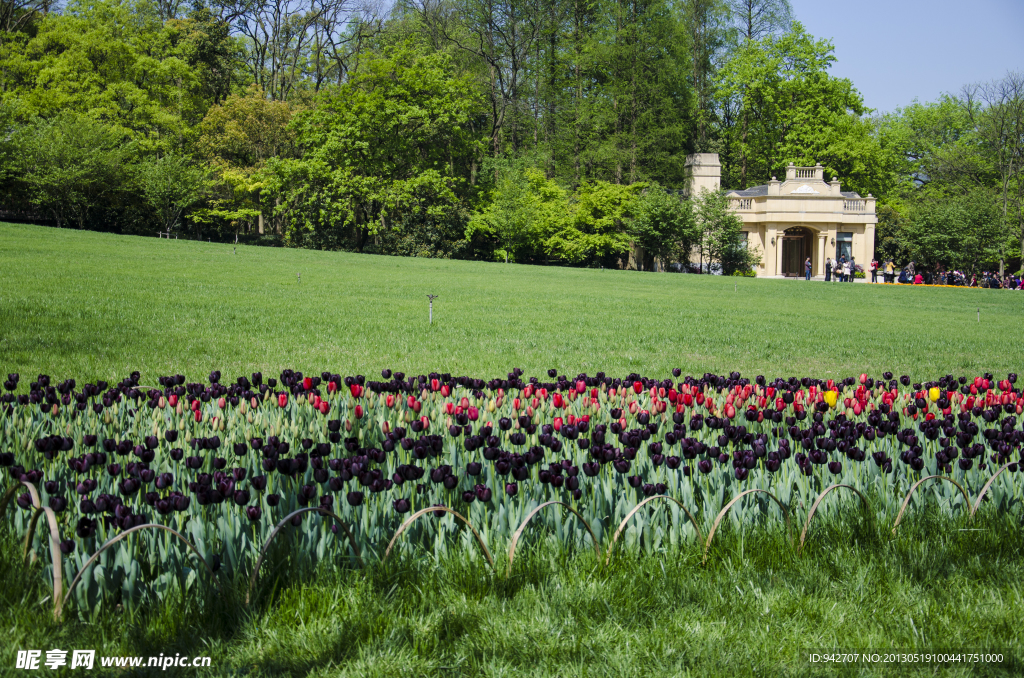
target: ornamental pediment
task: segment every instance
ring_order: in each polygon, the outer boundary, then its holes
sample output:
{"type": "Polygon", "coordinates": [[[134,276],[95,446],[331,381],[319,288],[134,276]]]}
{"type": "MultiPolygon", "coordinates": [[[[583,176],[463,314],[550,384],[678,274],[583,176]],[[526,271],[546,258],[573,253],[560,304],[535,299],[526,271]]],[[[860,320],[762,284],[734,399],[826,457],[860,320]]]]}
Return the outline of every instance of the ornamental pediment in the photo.
{"type": "Polygon", "coordinates": [[[803,184],[791,192],[793,194],[819,194],[820,192],[816,190],[807,184],[803,184]]]}

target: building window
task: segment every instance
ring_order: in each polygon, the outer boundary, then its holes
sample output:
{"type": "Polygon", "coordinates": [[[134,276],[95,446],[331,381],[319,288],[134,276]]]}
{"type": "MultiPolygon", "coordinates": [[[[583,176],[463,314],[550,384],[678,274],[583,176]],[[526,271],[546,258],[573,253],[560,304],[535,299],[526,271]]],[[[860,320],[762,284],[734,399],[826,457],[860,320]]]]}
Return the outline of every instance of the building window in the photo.
{"type": "Polygon", "coordinates": [[[845,256],[848,261],[852,258],[852,248],[853,232],[839,232],[836,236],[836,258],[837,260],[845,256]]]}
{"type": "Polygon", "coordinates": [[[740,234],[740,247],[745,249],[749,247],[749,243],[748,232],[742,231],[740,234]]]}

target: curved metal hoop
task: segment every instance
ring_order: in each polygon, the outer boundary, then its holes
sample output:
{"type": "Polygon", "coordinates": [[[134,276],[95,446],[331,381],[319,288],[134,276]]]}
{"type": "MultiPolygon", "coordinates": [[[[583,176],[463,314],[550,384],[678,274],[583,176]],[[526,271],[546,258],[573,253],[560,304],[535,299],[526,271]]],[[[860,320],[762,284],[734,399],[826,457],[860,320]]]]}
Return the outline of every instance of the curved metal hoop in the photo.
{"type": "Polygon", "coordinates": [[[825,497],[829,493],[840,488],[845,488],[854,492],[861,500],[864,508],[869,508],[869,504],[863,494],[855,488],[846,484],[834,484],[822,492],[813,504],[801,534],[798,549],[798,554],[801,553],[810,524],[818,507],[825,497]]]}
{"type": "Polygon", "coordinates": [[[647,503],[656,499],[666,499],[671,501],[678,505],[686,513],[698,536],[698,541],[703,541],[703,535],[693,516],[688,510],[683,503],[676,499],[667,495],[655,495],[645,499],[632,509],[621,522],[613,536],[612,540],[607,549],[606,564],[610,563],[613,548],[618,538],[624,530],[627,523],[637,511],[647,503]]]}
{"type": "Polygon", "coordinates": [[[382,562],[386,560],[399,536],[416,520],[427,513],[439,511],[449,513],[453,515],[464,523],[473,533],[489,565],[494,569],[494,561],[486,545],[477,530],[467,519],[457,512],[447,507],[441,506],[432,506],[418,511],[411,516],[401,525],[392,538],[385,552],[382,562]]]}
{"type": "Polygon", "coordinates": [[[280,530],[295,516],[311,512],[316,512],[326,516],[334,518],[344,532],[355,554],[360,567],[363,565],[360,550],[347,526],[339,516],[327,509],[322,507],[309,507],[297,510],[289,514],[279,522],[271,532],[262,548],[258,559],[251,575],[246,597],[246,605],[249,604],[253,588],[257,580],[261,566],[266,554],[267,549],[280,530]]]}
{"type": "Polygon", "coordinates": [[[1007,462],[986,482],[978,496],[975,503],[970,512],[972,516],[974,515],[980,506],[981,502],[996,478],[1012,464],[1016,464],[1019,462],[1007,462]]]}
{"type": "Polygon", "coordinates": [[[79,570],[69,586],[67,592],[58,604],[55,616],[59,617],[64,606],[83,574],[94,561],[98,558],[101,553],[133,533],[147,529],[154,529],[167,531],[175,536],[189,548],[205,566],[214,582],[218,586],[215,572],[205,560],[193,544],[186,539],[183,535],[172,528],[159,524],[150,523],[132,527],[107,541],[93,554],[79,570]]]}
{"type": "Polygon", "coordinates": [[[931,475],[922,478],[913,485],[903,501],[892,529],[892,534],[895,534],[912,495],[921,484],[928,480],[933,479],[945,480],[952,483],[960,490],[963,495],[970,514],[973,515],[973,511],[970,511],[971,505],[969,497],[965,489],[951,477],[940,475],[931,475]]]}
{"type": "Polygon", "coordinates": [[[706,541],[704,553],[702,561],[702,565],[706,564],[709,551],[712,540],[721,522],[726,514],[734,504],[738,502],[743,496],[753,493],[763,493],[768,495],[783,511],[786,523],[787,537],[789,534],[790,525],[789,510],[774,495],[766,490],[756,488],[743,491],[731,500],[720,512],[716,518],[710,531],[706,541]]]}
{"type": "Polygon", "coordinates": [[[514,560],[514,556],[518,541],[530,520],[545,507],[553,505],[559,505],[565,508],[574,515],[584,525],[591,537],[598,560],[600,563],[601,555],[600,547],[591,527],[587,522],[575,509],[561,501],[553,500],[544,503],[534,508],[527,516],[516,530],[511,541],[509,549],[509,567],[508,575],[511,575],[511,566],[514,560]]]}
{"type": "MultiPolygon", "coordinates": [[[[55,513],[51,508],[42,506],[37,488],[31,483],[21,480],[21,484],[28,488],[32,503],[35,510],[29,524],[29,529],[26,535],[23,551],[23,557],[28,557],[28,552],[39,516],[45,515],[48,523],[50,540],[49,548],[53,567],[53,583],[54,615],[55,619],[59,618],[62,605],[61,600],[63,585],[63,579],[62,558],[60,550],[60,536],[55,513]]],[[[2,517],[10,500],[16,493],[19,485],[15,485],[7,490],[0,502],[0,517],[2,517]]]]}

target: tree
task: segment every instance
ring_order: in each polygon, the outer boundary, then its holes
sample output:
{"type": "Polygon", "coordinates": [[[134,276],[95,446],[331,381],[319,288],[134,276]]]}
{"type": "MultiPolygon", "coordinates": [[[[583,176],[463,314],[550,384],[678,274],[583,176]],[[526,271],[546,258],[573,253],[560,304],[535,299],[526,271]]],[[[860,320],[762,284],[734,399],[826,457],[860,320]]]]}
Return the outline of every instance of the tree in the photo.
{"type": "Polygon", "coordinates": [[[480,114],[479,101],[468,80],[453,73],[451,58],[441,53],[424,54],[408,44],[391,48],[362,67],[348,82],[319,96],[315,107],[298,113],[293,124],[302,158],[277,162],[268,175],[284,201],[280,209],[288,211],[289,241],[299,244],[311,238],[320,243],[337,237],[342,228],[356,231],[360,250],[369,237],[417,221],[429,225],[461,218],[463,208],[471,193],[468,161],[482,152],[481,138],[471,130],[470,120],[480,114]]]}
{"type": "Polygon", "coordinates": [[[59,227],[73,220],[79,228],[84,228],[89,210],[119,188],[123,174],[123,163],[125,155],[122,138],[107,125],[67,112],[50,121],[38,120],[23,130],[18,140],[21,176],[28,186],[32,203],[51,214],[59,227]]]}
{"type": "Polygon", "coordinates": [[[730,10],[735,28],[743,42],[754,42],[789,31],[792,23],[792,9],[788,0],[728,0],[730,10]]]}
{"type": "Polygon", "coordinates": [[[730,203],[724,192],[701,189],[694,206],[696,244],[703,273],[705,262],[709,267],[718,264],[723,275],[730,275],[735,272],[745,272],[760,264],[760,255],[748,248],[743,236],[742,221],[731,208],[730,203]]]}
{"type": "Polygon", "coordinates": [[[666,191],[656,183],[647,186],[642,195],[638,198],[630,226],[630,234],[635,245],[642,248],[643,254],[640,269],[650,269],[655,261],[660,261],[663,266],[672,261],[688,261],[691,250],[697,240],[691,202],[681,200],[677,194],[666,191]]]}
{"type": "Polygon", "coordinates": [[[934,200],[922,201],[912,212],[903,230],[910,257],[924,268],[939,264],[949,269],[958,269],[969,275],[980,271],[981,267],[998,259],[1001,227],[1001,215],[992,191],[976,190],[964,195],[954,196],[941,201],[934,200]]]}
{"type": "MultiPolygon", "coordinates": [[[[965,88],[962,99],[964,108],[975,127],[979,139],[984,147],[984,155],[997,181],[1001,204],[1003,233],[1010,232],[1010,217],[1015,216],[1015,229],[1020,239],[1021,247],[1024,252],[1024,225],[1021,198],[1024,193],[1024,109],[1024,74],[1011,72],[1003,80],[984,85],[973,85],[965,88]],[[1016,211],[1010,208],[1016,198],[1016,211]]],[[[1001,251],[999,259],[1000,276],[1004,273],[1005,253],[1001,251]]]]}
{"type": "Polygon", "coordinates": [[[718,82],[721,96],[736,103],[739,108],[741,123],[731,131],[734,157],[725,159],[729,171],[723,179],[726,185],[744,188],[753,183],[763,183],[783,169],[788,162],[819,161],[833,174],[846,178],[855,173],[865,174],[863,157],[874,153],[869,127],[858,119],[865,111],[861,97],[849,80],[831,77],[826,71],[835,60],[831,42],[815,40],[795,21],[791,31],[781,36],[773,36],[743,44],[720,71],[718,82]]]}
{"type": "Polygon", "coordinates": [[[484,165],[485,170],[494,172],[497,176],[497,181],[489,203],[470,217],[466,234],[468,240],[478,233],[487,235],[496,239],[500,247],[494,254],[504,257],[506,263],[511,259],[515,261],[518,253],[529,246],[530,227],[538,217],[538,207],[524,160],[505,157],[492,160],[484,165]]]}
{"type": "MultiPolygon", "coordinates": [[[[264,215],[278,205],[266,205],[263,193],[266,183],[263,171],[271,159],[290,158],[296,154],[295,131],[289,126],[295,111],[288,102],[270,100],[258,87],[252,85],[243,93],[230,96],[221,104],[212,106],[199,127],[199,136],[195,145],[198,152],[210,164],[215,179],[211,207],[198,213],[196,219],[207,224],[226,223],[236,234],[244,224],[249,231],[254,220],[258,223],[258,233],[264,234],[264,215]]],[[[277,219],[274,231],[281,232],[283,224],[277,219]]]]}
{"type": "Polygon", "coordinates": [[[49,13],[40,23],[36,35],[12,48],[0,62],[6,97],[17,97],[24,115],[51,119],[64,112],[73,112],[103,122],[125,138],[135,140],[140,151],[181,149],[205,110],[197,76],[172,39],[174,31],[165,26],[150,4],[125,0],[82,0],[70,3],[64,14],[49,13]]]}
{"type": "Polygon", "coordinates": [[[632,218],[637,196],[646,185],[640,184],[624,185],[601,181],[583,183],[577,189],[570,213],[545,240],[543,245],[546,253],[571,264],[618,263],[619,256],[629,251],[631,238],[627,228],[632,218]]]}
{"type": "Polygon", "coordinates": [[[202,199],[206,183],[205,172],[203,168],[196,166],[189,157],[177,155],[168,155],[163,157],[149,159],[140,164],[137,171],[137,181],[147,201],[158,217],[163,231],[169,231],[176,226],[184,211],[202,199]]]}

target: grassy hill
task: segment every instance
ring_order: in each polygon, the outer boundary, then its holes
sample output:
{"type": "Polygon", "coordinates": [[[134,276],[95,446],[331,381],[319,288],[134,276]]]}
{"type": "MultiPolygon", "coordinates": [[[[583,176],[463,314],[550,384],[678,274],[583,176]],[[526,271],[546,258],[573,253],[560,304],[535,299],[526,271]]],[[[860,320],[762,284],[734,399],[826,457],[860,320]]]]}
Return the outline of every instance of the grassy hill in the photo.
{"type": "Polygon", "coordinates": [[[835,376],[889,370],[923,379],[945,374],[1018,371],[1022,354],[1015,341],[1024,305],[1024,294],[994,290],[849,285],[418,259],[163,240],[0,223],[0,370],[83,379],[118,378],[137,368],[145,375],[181,373],[197,378],[215,368],[232,377],[257,370],[274,373],[284,368],[372,374],[387,366],[410,373],[440,371],[488,378],[521,366],[530,376],[554,367],[567,374],[602,371],[615,376],[636,372],[659,376],[678,366],[686,373],[741,371],[746,374],[835,376]],[[433,326],[427,320],[427,293],[436,294],[433,326]]]}

